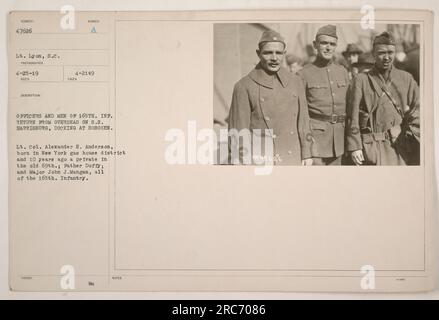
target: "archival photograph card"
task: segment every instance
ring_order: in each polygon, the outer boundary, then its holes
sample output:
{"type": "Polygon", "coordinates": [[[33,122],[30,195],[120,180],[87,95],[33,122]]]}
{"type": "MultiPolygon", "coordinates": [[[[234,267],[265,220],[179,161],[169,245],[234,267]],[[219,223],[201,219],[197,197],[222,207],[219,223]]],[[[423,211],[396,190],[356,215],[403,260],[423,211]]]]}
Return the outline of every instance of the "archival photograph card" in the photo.
{"type": "Polygon", "coordinates": [[[416,292],[433,290],[436,277],[436,249],[432,66],[433,15],[428,11],[376,10],[370,7],[359,10],[321,10],[142,12],[13,11],[8,16],[9,91],[8,104],[10,287],[12,291],[237,291],[416,292]]]}

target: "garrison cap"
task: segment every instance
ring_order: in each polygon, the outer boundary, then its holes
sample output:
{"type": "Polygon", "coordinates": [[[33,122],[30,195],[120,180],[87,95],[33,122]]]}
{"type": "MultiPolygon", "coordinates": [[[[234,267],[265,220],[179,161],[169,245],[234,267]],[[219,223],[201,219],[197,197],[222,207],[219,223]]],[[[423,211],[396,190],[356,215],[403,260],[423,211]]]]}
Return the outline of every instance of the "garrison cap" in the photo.
{"type": "Polygon", "coordinates": [[[336,31],[336,26],[332,25],[327,25],[325,26],[324,26],[319,29],[318,30],[316,34],[316,39],[321,35],[325,35],[333,37],[337,39],[338,39],[338,37],[336,31]]]}
{"type": "Polygon", "coordinates": [[[259,46],[260,48],[262,44],[268,42],[279,42],[284,44],[285,47],[286,45],[284,39],[279,33],[273,30],[268,30],[264,31],[259,41],[259,46]]]}
{"type": "Polygon", "coordinates": [[[386,31],[380,34],[381,35],[376,36],[373,42],[373,46],[381,44],[390,45],[396,45],[395,39],[394,38],[392,34],[386,31]]]}

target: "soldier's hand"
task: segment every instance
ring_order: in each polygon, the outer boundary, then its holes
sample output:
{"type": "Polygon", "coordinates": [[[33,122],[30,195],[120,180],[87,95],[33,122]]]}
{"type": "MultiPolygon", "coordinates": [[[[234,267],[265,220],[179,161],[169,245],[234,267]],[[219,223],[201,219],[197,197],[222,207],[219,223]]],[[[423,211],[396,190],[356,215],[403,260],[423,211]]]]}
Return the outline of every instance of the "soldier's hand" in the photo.
{"type": "Polygon", "coordinates": [[[312,166],[313,162],[313,159],[312,158],[309,158],[302,160],[302,165],[305,166],[312,166]]]}
{"type": "Polygon", "coordinates": [[[353,162],[357,165],[363,165],[361,164],[365,161],[364,158],[362,150],[356,150],[351,153],[351,158],[353,162]]]}

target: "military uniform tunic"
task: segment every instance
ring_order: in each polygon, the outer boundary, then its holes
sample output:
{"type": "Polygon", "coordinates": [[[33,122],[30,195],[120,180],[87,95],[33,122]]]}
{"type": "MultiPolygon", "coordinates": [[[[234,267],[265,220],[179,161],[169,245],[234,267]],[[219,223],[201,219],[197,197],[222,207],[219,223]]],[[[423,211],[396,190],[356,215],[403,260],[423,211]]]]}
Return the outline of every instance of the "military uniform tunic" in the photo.
{"type": "Polygon", "coordinates": [[[317,60],[313,63],[307,65],[297,73],[302,79],[305,86],[312,132],[315,140],[312,157],[323,158],[339,157],[344,153],[345,137],[345,122],[332,123],[328,121],[313,119],[313,114],[330,116],[335,115],[345,116],[346,112],[346,97],[349,84],[349,78],[347,70],[344,67],[333,62],[325,63],[317,60]]]}
{"type": "MultiPolygon", "coordinates": [[[[348,108],[348,120],[347,147],[349,151],[362,150],[365,157],[365,164],[372,165],[401,165],[410,164],[410,158],[405,157],[403,152],[405,146],[391,141],[391,128],[399,127],[402,131],[398,138],[400,142],[404,144],[409,136],[419,139],[419,89],[413,77],[405,71],[392,67],[387,82],[375,67],[367,74],[359,74],[354,80],[348,108]]],[[[416,150],[419,156],[419,149],[416,150]]]]}
{"type": "Polygon", "coordinates": [[[273,143],[273,155],[265,155],[272,156],[276,165],[301,165],[301,160],[311,157],[310,151],[312,140],[309,124],[309,119],[302,81],[283,67],[274,75],[267,74],[262,67],[258,64],[249,74],[236,83],[233,93],[232,101],[229,113],[229,130],[234,129],[238,130],[248,129],[252,132],[261,132],[264,137],[264,129],[272,130],[271,138],[273,143]]]}

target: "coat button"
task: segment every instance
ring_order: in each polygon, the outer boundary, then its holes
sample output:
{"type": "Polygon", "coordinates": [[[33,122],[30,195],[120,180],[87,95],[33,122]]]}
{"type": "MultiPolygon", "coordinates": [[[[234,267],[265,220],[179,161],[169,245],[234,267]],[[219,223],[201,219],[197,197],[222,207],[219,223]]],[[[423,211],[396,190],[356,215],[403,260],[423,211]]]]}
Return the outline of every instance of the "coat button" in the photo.
{"type": "Polygon", "coordinates": [[[274,139],[278,137],[276,136],[278,135],[274,134],[272,136],[274,139]]]}
{"type": "Polygon", "coordinates": [[[290,154],[294,153],[290,150],[289,149],[288,154],[292,155],[290,154]]]}
{"type": "Polygon", "coordinates": [[[269,117],[265,117],[264,118],[266,121],[270,121],[270,118],[269,117]]]}
{"type": "Polygon", "coordinates": [[[290,134],[293,135],[295,133],[292,131],[290,131],[290,134]]]}
{"type": "Polygon", "coordinates": [[[261,96],[260,101],[264,102],[262,101],[264,101],[266,100],[262,97],[261,96]]]}

